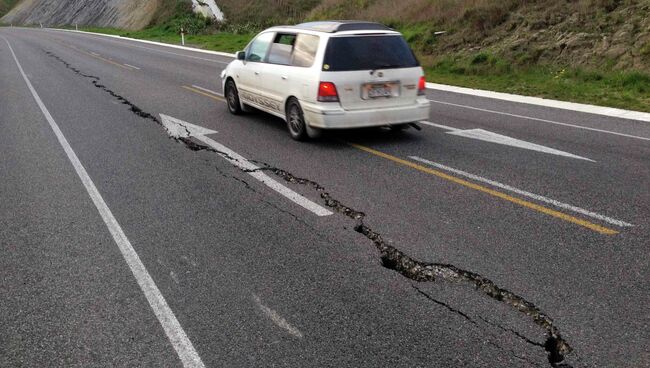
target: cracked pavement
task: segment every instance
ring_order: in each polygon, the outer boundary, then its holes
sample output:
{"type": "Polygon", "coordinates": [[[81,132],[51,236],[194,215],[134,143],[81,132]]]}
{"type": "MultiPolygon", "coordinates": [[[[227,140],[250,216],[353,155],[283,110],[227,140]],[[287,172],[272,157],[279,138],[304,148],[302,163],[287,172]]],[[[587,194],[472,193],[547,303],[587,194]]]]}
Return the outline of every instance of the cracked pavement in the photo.
{"type": "MultiPolygon", "coordinates": [[[[494,131],[579,153],[599,162],[593,165],[460,140],[428,127],[394,134],[379,129],[336,133],[306,144],[290,141],[280,120],[258,113],[233,118],[222,103],[183,90],[180,86],[197,84],[218,91],[217,77],[224,58],[179,51],[174,54],[132,47],[126,42],[52,31],[0,29],[11,43],[29,77],[132,242],[206,366],[296,366],[613,367],[648,367],[647,258],[649,203],[647,192],[649,147],[644,143],[537,126],[531,129],[511,121],[433,106],[431,120],[464,128],[484,123],[494,131]],[[344,142],[360,143],[401,157],[416,154],[632,222],[635,226],[613,237],[604,236],[426,176],[354,149],[344,142]],[[300,194],[334,210],[337,214],[319,219],[247,177],[246,172],[217,157],[225,154],[188,138],[169,139],[157,116],[161,112],[220,132],[213,136],[300,194]],[[259,311],[256,299],[302,334],[288,334],[259,311]],[[104,59],[141,66],[141,71],[123,70],[78,51],[98,52],[104,59]]],[[[0,66],[2,121],[0,166],[6,179],[0,188],[4,205],[0,213],[2,256],[3,326],[9,326],[0,338],[0,366],[181,366],[179,361],[103,225],[39,113],[5,48],[0,42],[0,66]]],[[[545,117],[599,125],[603,119],[546,110],[545,117]]],[[[431,95],[484,107],[490,100],[469,101],[466,97],[431,95]]],[[[638,129],[639,136],[650,131],[637,123],[619,121],[620,129],[638,129]]],[[[522,106],[495,106],[512,112],[522,106]]]]}

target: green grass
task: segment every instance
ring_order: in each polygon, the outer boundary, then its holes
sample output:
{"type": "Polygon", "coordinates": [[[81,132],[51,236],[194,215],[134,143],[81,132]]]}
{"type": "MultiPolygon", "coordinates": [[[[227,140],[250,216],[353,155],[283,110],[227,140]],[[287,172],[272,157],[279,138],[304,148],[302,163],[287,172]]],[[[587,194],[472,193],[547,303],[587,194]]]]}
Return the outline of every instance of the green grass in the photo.
{"type": "Polygon", "coordinates": [[[522,65],[514,64],[485,53],[480,53],[470,57],[445,58],[435,61],[422,62],[429,82],[532,96],[641,111],[650,112],[650,74],[637,71],[592,70],[545,65],[522,65]]]}
{"type": "MultiPolygon", "coordinates": [[[[561,100],[634,110],[650,112],[650,74],[634,71],[590,70],[557,66],[529,64],[525,57],[514,63],[484,52],[469,56],[462,56],[437,58],[422,55],[421,60],[429,82],[561,100]]],[[[236,34],[225,32],[210,34],[186,35],[186,45],[203,49],[227,52],[235,52],[244,48],[254,35],[253,33],[236,34]]],[[[166,26],[158,26],[144,30],[132,32],[105,28],[83,28],[87,31],[112,34],[173,44],[181,44],[180,36],[166,26]]],[[[435,38],[425,29],[404,29],[404,35],[418,53],[426,55],[428,47],[435,43],[435,38]]]]}
{"type": "Polygon", "coordinates": [[[4,15],[12,9],[19,0],[0,0],[0,17],[4,16],[4,15]]]}

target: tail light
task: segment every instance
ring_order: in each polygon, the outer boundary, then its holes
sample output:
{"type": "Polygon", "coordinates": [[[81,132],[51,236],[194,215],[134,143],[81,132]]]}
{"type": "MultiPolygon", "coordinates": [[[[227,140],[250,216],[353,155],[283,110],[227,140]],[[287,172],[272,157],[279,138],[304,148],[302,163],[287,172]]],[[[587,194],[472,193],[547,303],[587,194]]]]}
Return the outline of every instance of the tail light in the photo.
{"type": "Polygon", "coordinates": [[[319,87],[317,100],[321,102],[338,102],[339,100],[338,92],[334,83],[328,82],[320,82],[319,87]]]}
{"type": "Polygon", "coordinates": [[[421,76],[419,80],[418,87],[418,95],[425,95],[426,83],[425,77],[423,76],[421,76]]]}

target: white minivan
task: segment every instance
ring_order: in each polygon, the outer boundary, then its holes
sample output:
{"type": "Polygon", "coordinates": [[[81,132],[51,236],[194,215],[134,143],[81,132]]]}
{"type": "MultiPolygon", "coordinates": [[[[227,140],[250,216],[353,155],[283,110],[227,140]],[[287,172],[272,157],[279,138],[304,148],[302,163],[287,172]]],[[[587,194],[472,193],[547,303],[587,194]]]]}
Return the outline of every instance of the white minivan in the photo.
{"type": "Polygon", "coordinates": [[[351,21],[326,21],[305,23],[294,26],[273,27],[258,34],[243,51],[237,52],[235,60],[231,62],[221,74],[223,89],[230,113],[238,114],[252,106],[286,120],[291,137],[297,140],[302,140],[317,133],[318,129],[335,129],[386,126],[401,129],[411,123],[429,118],[429,100],[424,96],[425,80],[423,72],[414,54],[400,33],[378,23],[351,21]]]}

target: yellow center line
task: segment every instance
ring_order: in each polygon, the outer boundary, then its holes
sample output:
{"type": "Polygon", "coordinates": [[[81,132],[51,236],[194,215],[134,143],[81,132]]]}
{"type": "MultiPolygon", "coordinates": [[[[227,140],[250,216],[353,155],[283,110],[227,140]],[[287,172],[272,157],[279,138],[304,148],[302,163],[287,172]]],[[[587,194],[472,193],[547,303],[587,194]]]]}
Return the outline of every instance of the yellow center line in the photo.
{"type": "Polygon", "coordinates": [[[113,61],[102,57],[100,56],[94,55],[90,53],[80,50],[82,52],[90,56],[95,58],[106,62],[119,67],[129,70],[136,70],[119,63],[113,61]]]}
{"type": "Polygon", "coordinates": [[[67,45],[67,46],[76,50],[84,54],[103,61],[119,67],[123,68],[127,70],[136,70],[133,68],[131,68],[119,63],[113,61],[94,54],[78,48],[76,46],[69,44],[71,45],[67,45]]]}
{"type": "Polygon", "coordinates": [[[225,99],[219,96],[217,96],[204,92],[188,86],[182,86],[182,88],[199,94],[213,99],[221,102],[225,102],[225,99]]]}
{"type": "Polygon", "coordinates": [[[455,183],[472,189],[477,190],[502,199],[545,214],[576,224],[605,235],[614,235],[619,233],[619,231],[614,230],[552,209],[518,198],[509,195],[447,174],[443,172],[420,165],[358,144],[352,143],[348,143],[355,148],[414,169],[455,183]]]}

